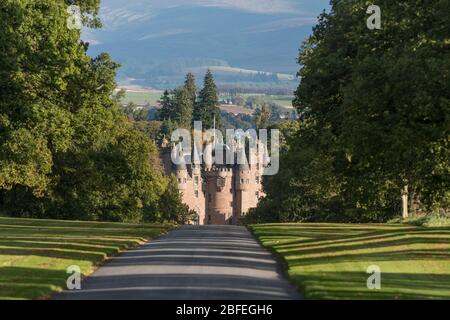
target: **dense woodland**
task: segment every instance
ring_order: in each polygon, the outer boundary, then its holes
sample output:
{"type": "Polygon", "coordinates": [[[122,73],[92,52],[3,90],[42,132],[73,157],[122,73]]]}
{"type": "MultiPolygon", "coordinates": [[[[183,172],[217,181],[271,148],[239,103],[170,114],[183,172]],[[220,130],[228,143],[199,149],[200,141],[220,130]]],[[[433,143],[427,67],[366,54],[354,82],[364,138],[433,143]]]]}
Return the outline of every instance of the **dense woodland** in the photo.
{"type": "MultiPolygon", "coordinates": [[[[67,29],[67,7],[72,1],[54,0],[4,0],[0,5],[0,209],[3,214],[28,217],[120,221],[170,221],[184,223],[189,211],[181,202],[176,183],[172,178],[164,176],[160,164],[158,150],[154,142],[128,120],[113,93],[118,65],[105,53],[91,59],[86,53],[88,46],[80,40],[80,31],[67,29]]],[[[85,25],[94,28],[101,26],[98,18],[99,0],[81,1],[85,25]]]]}
{"type": "Polygon", "coordinates": [[[277,176],[265,178],[264,185],[268,195],[247,218],[248,222],[291,221],[382,222],[394,217],[424,214],[448,215],[450,208],[450,50],[449,33],[450,27],[449,2],[445,0],[428,1],[414,0],[389,1],[381,0],[376,2],[382,9],[382,30],[369,30],[366,25],[367,0],[331,1],[332,9],[330,13],[323,13],[312,35],[302,46],[299,58],[301,83],[297,91],[294,103],[301,117],[300,122],[286,123],[281,126],[284,138],[280,172],[277,176]]]}

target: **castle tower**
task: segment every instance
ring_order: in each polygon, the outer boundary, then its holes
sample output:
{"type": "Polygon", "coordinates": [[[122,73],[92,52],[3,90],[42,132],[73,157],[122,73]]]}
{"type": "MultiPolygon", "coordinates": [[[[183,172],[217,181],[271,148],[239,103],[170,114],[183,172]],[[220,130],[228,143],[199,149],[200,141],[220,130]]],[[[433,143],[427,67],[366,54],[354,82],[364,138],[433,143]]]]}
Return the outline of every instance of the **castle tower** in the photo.
{"type": "Polygon", "coordinates": [[[207,185],[206,192],[207,224],[223,225],[224,224],[232,224],[233,212],[233,178],[232,169],[225,167],[220,167],[206,172],[207,185]]]}
{"type": "Polygon", "coordinates": [[[176,163],[174,166],[174,173],[177,179],[179,192],[182,196],[183,203],[187,205],[189,209],[195,211],[196,215],[191,222],[193,224],[204,224],[205,216],[205,199],[202,187],[201,171],[199,167],[186,165],[185,156],[183,153],[181,146],[174,146],[171,156],[176,163]]]}
{"type": "Polygon", "coordinates": [[[263,168],[261,158],[255,148],[248,150],[248,155],[242,147],[238,154],[238,166],[236,166],[235,181],[235,188],[236,192],[235,197],[235,207],[233,223],[237,224],[240,218],[247,214],[250,209],[257,206],[260,198],[263,196],[262,189],[262,176],[263,168]]]}
{"type": "Polygon", "coordinates": [[[199,165],[192,165],[192,190],[190,190],[191,195],[191,199],[188,205],[197,213],[198,217],[198,223],[202,225],[206,224],[206,208],[205,189],[204,178],[203,180],[201,166],[199,165]]]}
{"type": "Polygon", "coordinates": [[[175,170],[175,174],[178,181],[178,187],[180,191],[186,190],[187,189],[187,185],[188,179],[189,177],[185,160],[184,155],[182,149],[180,145],[176,145],[178,146],[174,146],[171,156],[172,160],[174,160],[176,164],[174,164],[175,170]]]}
{"type": "Polygon", "coordinates": [[[194,163],[187,165],[185,160],[186,155],[182,151],[180,145],[174,148],[171,156],[178,165],[172,166],[172,171],[176,176],[183,201],[189,208],[197,213],[196,217],[191,223],[218,225],[231,224],[237,224],[240,218],[252,208],[257,206],[259,198],[263,196],[261,183],[264,166],[264,157],[257,153],[256,148],[246,150],[237,146],[220,145],[223,149],[224,164],[214,163],[214,158],[220,155],[216,153],[216,145],[210,144],[204,151],[204,165],[200,165],[194,156],[194,163]],[[227,164],[227,149],[236,158],[238,164],[233,165],[227,164]],[[254,152],[253,159],[249,164],[251,152],[254,152]]]}

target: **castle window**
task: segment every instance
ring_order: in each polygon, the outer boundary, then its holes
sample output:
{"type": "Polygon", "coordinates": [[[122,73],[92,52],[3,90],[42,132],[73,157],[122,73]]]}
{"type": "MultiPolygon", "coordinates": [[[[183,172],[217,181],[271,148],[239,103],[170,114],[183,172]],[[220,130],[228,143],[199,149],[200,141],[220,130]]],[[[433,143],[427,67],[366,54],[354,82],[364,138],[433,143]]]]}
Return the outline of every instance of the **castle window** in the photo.
{"type": "Polygon", "coordinates": [[[196,189],[194,193],[195,197],[195,198],[199,198],[199,191],[197,190],[196,189]]]}
{"type": "Polygon", "coordinates": [[[181,183],[182,182],[181,178],[178,178],[178,183],[181,183]]]}
{"type": "Polygon", "coordinates": [[[195,186],[198,186],[199,184],[199,177],[197,176],[195,176],[194,181],[195,186]]]}
{"type": "Polygon", "coordinates": [[[256,183],[259,184],[260,182],[260,177],[258,177],[260,176],[256,177],[256,183]]]}
{"type": "Polygon", "coordinates": [[[231,195],[233,193],[233,189],[231,187],[230,191],[231,195]]]}
{"type": "Polygon", "coordinates": [[[241,184],[244,184],[244,179],[242,179],[240,180],[241,184]]]}
{"type": "Polygon", "coordinates": [[[260,168],[260,166],[259,162],[256,166],[256,167],[259,172],[260,168]]]}

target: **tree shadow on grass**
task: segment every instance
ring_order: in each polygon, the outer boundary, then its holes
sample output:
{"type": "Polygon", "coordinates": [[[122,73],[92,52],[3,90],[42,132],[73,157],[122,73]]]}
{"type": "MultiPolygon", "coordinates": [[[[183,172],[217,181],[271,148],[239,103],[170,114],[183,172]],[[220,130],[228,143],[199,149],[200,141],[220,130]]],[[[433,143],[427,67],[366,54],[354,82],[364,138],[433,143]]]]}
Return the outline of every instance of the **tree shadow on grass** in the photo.
{"type": "Polygon", "coordinates": [[[100,250],[96,253],[90,252],[64,251],[64,248],[59,249],[56,247],[52,249],[45,249],[35,248],[37,249],[26,248],[22,249],[18,248],[0,248],[0,255],[23,256],[36,256],[61,259],[76,260],[96,262],[103,260],[108,254],[112,254],[118,252],[118,250],[100,250]]]}
{"type": "Polygon", "coordinates": [[[109,245],[105,244],[100,246],[89,243],[82,244],[77,241],[73,243],[62,241],[56,242],[56,241],[48,243],[49,242],[42,242],[42,239],[38,239],[38,240],[34,242],[28,241],[12,241],[9,239],[6,240],[0,239],[0,254],[4,248],[8,249],[15,250],[15,248],[23,249],[32,251],[36,250],[40,250],[49,249],[58,251],[63,250],[67,250],[85,252],[90,253],[104,252],[109,254],[116,253],[128,246],[124,243],[116,245],[109,245]]]}
{"type": "Polygon", "coordinates": [[[105,257],[117,254],[123,250],[135,247],[141,243],[141,239],[135,239],[129,238],[123,241],[117,240],[104,240],[84,238],[85,239],[66,237],[63,235],[56,235],[52,238],[37,236],[33,238],[23,235],[18,237],[12,236],[8,236],[0,239],[0,255],[23,256],[38,256],[48,258],[52,258],[76,260],[95,262],[102,261],[105,257]]]}
{"type": "Polygon", "coordinates": [[[403,227],[396,231],[391,228],[384,230],[372,231],[365,233],[347,235],[344,231],[338,239],[335,235],[330,236],[327,234],[310,236],[309,229],[313,229],[314,233],[322,228],[304,227],[297,233],[300,238],[297,240],[272,244],[273,248],[282,255],[289,263],[290,267],[320,264],[331,264],[339,262],[370,261],[435,260],[443,261],[448,260],[450,266],[450,228],[419,228],[413,227],[405,231],[403,227]]]}
{"type": "Polygon", "coordinates": [[[292,280],[300,287],[303,294],[309,299],[412,299],[450,299],[450,274],[421,274],[399,273],[381,273],[381,290],[369,290],[367,287],[367,280],[369,275],[363,272],[311,272],[313,273],[297,274],[291,275],[292,280]]]}
{"type": "Polygon", "coordinates": [[[33,236],[6,236],[0,239],[0,241],[6,242],[10,241],[15,242],[15,241],[22,242],[22,246],[26,246],[30,243],[34,243],[41,242],[39,243],[66,244],[71,244],[75,243],[81,247],[85,246],[87,247],[91,246],[106,247],[127,247],[130,242],[136,243],[144,241],[145,239],[136,238],[134,241],[129,238],[126,240],[122,240],[104,239],[92,237],[76,237],[56,235],[52,237],[46,236],[39,237],[33,236]]]}
{"type": "Polygon", "coordinates": [[[289,265],[291,278],[297,283],[307,298],[330,299],[346,298],[359,299],[427,299],[450,298],[450,227],[436,227],[430,228],[395,225],[331,225],[297,224],[299,225],[260,226],[256,227],[258,236],[282,256],[289,265]],[[343,271],[350,265],[356,267],[367,263],[367,266],[377,262],[392,263],[389,268],[403,268],[397,273],[382,273],[383,289],[379,291],[371,291],[367,289],[366,283],[368,276],[365,272],[355,273],[343,271]],[[423,270],[427,265],[417,268],[413,264],[419,260],[432,264],[434,270],[425,269],[430,274],[413,273],[416,270],[423,270]],[[338,268],[344,269],[341,273],[338,268]],[[410,269],[412,273],[407,273],[410,269]]]}
{"type": "Polygon", "coordinates": [[[278,246],[281,248],[299,245],[305,246],[308,244],[315,244],[320,245],[323,243],[332,242],[334,245],[364,241],[373,241],[391,238],[398,238],[408,236],[420,237],[420,236],[437,238],[441,236],[450,239],[450,228],[423,228],[411,227],[408,229],[403,228],[396,230],[389,229],[385,230],[379,230],[355,228],[354,230],[360,232],[348,234],[348,229],[344,229],[339,231],[335,229],[329,230],[331,233],[324,231],[320,228],[303,228],[298,229],[295,233],[291,233],[287,236],[281,229],[280,233],[274,232],[267,233],[263,232],[257,232],[258,236],[264,241],[278,240],[288,240],[283,242],[278,246]],[[360,230],[366,230],[363,232],[360,230]]]}
{"type": "Polygon", "coordinates": [[[39,297],[45,297],[58,290],[62,290],[65,286],[68,275],[65,270],[56,270],[33,268],[9,267],[0,267],[0,299],[33,299],[39,297]]]}
{"type": "Polygon", "coordinates": [[[10,236],[29,236],[31,235],[39,237],[52,237],[56,236],[65,237],[69,236],[72,237],[98,237],[108,238],[108,237],[120,240],[121,239],[125,240],[131,238],[129,237],[145,239],[159,235],[163,229],[148,231],[148,232],[136,230],[136,232],[130,232],[130,230],[124,230],[116,229],[112,230],[91,228],[80,229],[76,228],[57,228],[35,227],[37,228],[29,227],[23,227],[19,225],[17,226],[0,226],[0,234],[10,236]]]}
{"type": "Polygon", "coordinates": [[[346,261],[352,261],[359,260],[364,261],[368,259],[383,260],[415,260],[419,259],[448,260],[450,264],[450,250],[443,241],[424,241],[421,239],[399,239],[401,240],[375,243],[369,243],[354,245],[337,246],[331,245],[327,247],[316,248],[292,249],[284,251],[284,256],[293,266],[309,264],[324,263],[322,260],[330,260],[330,263],[346,261]],[[435,247],[418,247],[415,245],[421,245],[426,244],[442,245],[441,248],[435,247]],[[295,259],[290,259],[289,256],[300,257],[295,259]],[[375,250],[370,253],[369,250],[375,250]],[[308,256],[313,254],[314,257],[308,256]]]}

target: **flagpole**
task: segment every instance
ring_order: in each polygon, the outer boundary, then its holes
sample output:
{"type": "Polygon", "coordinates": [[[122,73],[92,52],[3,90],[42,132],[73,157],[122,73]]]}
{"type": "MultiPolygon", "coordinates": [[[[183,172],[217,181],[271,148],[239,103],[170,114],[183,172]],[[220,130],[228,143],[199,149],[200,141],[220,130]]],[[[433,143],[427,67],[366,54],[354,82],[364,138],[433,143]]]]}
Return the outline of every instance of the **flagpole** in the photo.
{"type": "Polygon", "coordinates": [[[214,131],[214,140],[213,144],[214,142],[214,148],[216,144],[216,116],[214,115],[213,125],[214,129],[213,127],[214,131]]]}

